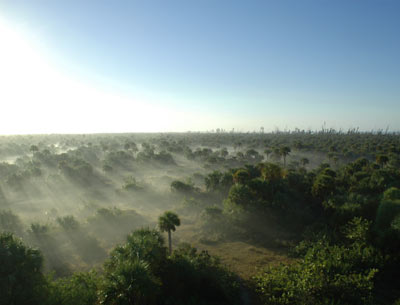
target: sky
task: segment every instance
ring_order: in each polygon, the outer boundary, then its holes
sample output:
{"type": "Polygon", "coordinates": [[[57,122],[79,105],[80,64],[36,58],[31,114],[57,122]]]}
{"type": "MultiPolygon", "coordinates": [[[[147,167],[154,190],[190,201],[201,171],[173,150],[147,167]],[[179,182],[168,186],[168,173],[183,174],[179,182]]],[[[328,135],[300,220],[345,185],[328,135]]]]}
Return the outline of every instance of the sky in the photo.
{"type": "Polygon", "coordinates": [[[302,129],[320,130],[322,126],[338,129],[358,128],[365,131],[387,129],[400,132],[400,1],[394,0],[275,0],[249,1],[229,0],[118,0],[67,0],[0,0],[0,134],[138,132],[162,132],[209,131],[219,128],[235,132],[259,131],[262,126],[266,131],[302,129]]]}

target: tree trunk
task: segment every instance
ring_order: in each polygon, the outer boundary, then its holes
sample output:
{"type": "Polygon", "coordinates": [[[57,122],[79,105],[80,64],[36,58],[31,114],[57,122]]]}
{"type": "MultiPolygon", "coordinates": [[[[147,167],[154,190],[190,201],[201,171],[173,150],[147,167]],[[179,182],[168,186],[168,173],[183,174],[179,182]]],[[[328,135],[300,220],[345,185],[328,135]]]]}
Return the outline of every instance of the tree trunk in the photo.
{"type": "Polygon", "coordinates": [[[171,230],[168,230],[168,234],[169,246],[169,255],[173,254],[172,253],[172,245],[171,234],[171,230]]]}

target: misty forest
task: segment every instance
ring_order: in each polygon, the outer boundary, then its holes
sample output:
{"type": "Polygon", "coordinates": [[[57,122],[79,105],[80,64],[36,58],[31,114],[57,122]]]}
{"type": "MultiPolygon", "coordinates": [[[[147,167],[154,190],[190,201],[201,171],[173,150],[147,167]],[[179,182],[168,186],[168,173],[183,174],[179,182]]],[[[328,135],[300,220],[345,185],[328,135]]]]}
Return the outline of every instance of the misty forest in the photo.
{"type": "Polygon", "coordinates": [[[339,131],[323,129],[315,132],[303,131],[237,133],[220,131],[209,133],[163,133],[0,136],[0,304],[84,305],[95,304],[123,305],[134,304],[400,304],[400,184],[400,137],[398,133],[382,132],[339,131]]]}

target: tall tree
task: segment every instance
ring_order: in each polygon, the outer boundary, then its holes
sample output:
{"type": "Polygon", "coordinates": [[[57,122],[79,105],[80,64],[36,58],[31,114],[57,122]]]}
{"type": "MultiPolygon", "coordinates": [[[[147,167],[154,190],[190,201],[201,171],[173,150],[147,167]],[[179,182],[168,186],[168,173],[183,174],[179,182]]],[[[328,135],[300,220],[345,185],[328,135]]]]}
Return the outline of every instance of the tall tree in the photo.
{"type": "Polygon", "coordinates": [[[30,147],[30,151],[33,153],[40,151],[39,150],[38,146],[36,145],[31,145],[30,147]]]}
{"type": "Polygon", "coordinates": [[[307,158],[302,158],[300,161],[300,162],[304,168],[308,163],[309,165],[309,159],[307,158]]]}
{"type": "Polygon", "coordinates": [[[284,166],[286,166],[286,157],[290,154],[291,150],[290,147],[286,146],[282,146],[279,151],[281,156],[283,157],[284,162],[284,166]]]}
{"type": "Polygon", "coordinates": [[[163,232],[168,232],[169,249],[169,253],[171,256],[172,252],[172,246],[171,231],[175,231],[177,226],[181,225],[180,224],[180,220],[177,214],[173,212],[167,210],[164,214],[159,217],[159,222],[158,222],[160,230],[163,232]]]}
{"type": "Polygon", "coordinates": [[[264,154],[266,155],[267,159],[268,161],[269,159],[269,157],[272,152],[272,150],[268,148],[264,150],[264,154]]]}

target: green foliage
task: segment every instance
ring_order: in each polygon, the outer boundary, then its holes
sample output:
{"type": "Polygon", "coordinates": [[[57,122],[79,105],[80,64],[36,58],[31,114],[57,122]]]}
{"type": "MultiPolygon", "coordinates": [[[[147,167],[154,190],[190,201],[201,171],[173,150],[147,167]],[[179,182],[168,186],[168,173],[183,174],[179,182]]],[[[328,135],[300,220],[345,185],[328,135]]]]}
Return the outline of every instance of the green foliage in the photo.
{"type": "Polygon", "coordinates": [[[276,164],[272,163],[263,163],[261,167],[261,172],[263,179],[269,182],[274,182],[280,180],[283,176],[283,172],[280,166],[276,164]]]}
{"type": "Polygon", "coordinates": [[[160,233],[156,230],[150,229],[139,229],[128,235],[126,244],[118,246],[111,252],[109,261],[105,265],[106,269],[111,268],[122,260],[132,260],[136,258],[140,259],[150,264],[150,267],[155,271],[159,269],[165,261],[166,255],[166,249],[164,245],[164,240],[160,233]]]}
{"type": "Polygon", "coordinates": [[[38,238],[42,237],[43,236],[48,233],[49,229],[48,225],[43,225],[39,223],[32,223],[30,227],[30,229],[29,233],[33,235],[38,238]]]}
{"type": "Polygon", "coordinates": [[[136,180],[133,176],[130,176],[124,179],[124,183],[122,187],[124,190],[133,191],[143,190],[144,188],[138,184],[136,180]]]}
{"type": "Polygon", "coordinates": [[[171,154],[165,151],[161,151],[160,153],[156,154],[154,154],[153,159],[159,162],[164,164],[168,164],[171,165],[176,164],[174,159],[173,158],[171,154]]]}
{"type": "Polygon", "coordinates": [[[383,166],[387,164],[389,161],[389,159],[387,155],[383,155],[381,154],[376,157],[376,162],[381,165],[383,166]]]}
{"type": "Polygon", "coordinates": [[[211,256],[205,251],[198,253],[196,249],[187,244],[182,244],[173,254],[162,274],[163,287],[164,304],[168,305],[205,304],[215,305],[220,304],[240,304],[239,284],[237,276],[227,270],[217,258],[211,256]]]}
{"type": "Polygon", "coordinates": [[[59,169],[62,174],[73,182],[78,185],[87,185],[91,183],[94,178],[94,173],[93,166],[89,163],[82,159],[78,158],[67,158],[67,159],[59,161],[58,166],[59,169]]]}
{"type": "MultiPolygon", "coordinates": [[[[66,203],[65,197],[77,201],[99,201],[95,209],[86,209],[87,216],[95,210],[95,215],[80,223],[73,216],[57,217],[58,226],[53,226],[49,216],[48,225],[34,223],[25,235],[18,217],[8,211],[0,211],[0,230],[10,232],[16,232],[41,249],[47,269],[59,276],[70,274],[69,269],[60,268],[68,255],[74,268],[101,262],[106,254],[104,248],[111,249],[123,235],[149,221],[134,211],[105,208],[96,211],[97,207],[108,206],[111,201],[125,205],[138,204],[148,200],[163,204],[181,197],[171,194],[143,192],[134,196],[114,189],[121,189],[121,178],[134,172],[141,176],[145,169],[166,171],[166,176],[156,182],[171,181],[169,177],[184,172],[181,166],[174,167],[174,154],[191,159],[190,166],[199,166],[196,183],[205,182],[206,191],[195,187],[190,181],[176,180],[171,185],[171,191],[185,195],[187,216],[198,220],[202,231],[211,241],[213,236],[250,239],[267,245],[279,242],[282,234],[286,245],[305,239],[296,250],[304,256],[292,265],[274,268],[260,276],[259,287],[266,302],[298,304],[354,304],[372,301],[372,295],[378,299],[377,304],[389,304],[398,297],[399,285],[394,279],[399,278],[400,246],[400,170],[400,143],[398,134],[384,133],[361,133],[355,130],[344,132],[324,129],[318,132],[296,131],[265,134],[218,133],[137,135],[22,136],[0,141],[0,156],[5,160],[15,160],[14,164],[0,163],[0,201],[7,208],[24,213],[21,218],[32,215],[40,219],[38,202],[45,201],[45,192],[50,191],[57,202],[66,203]],[[277,165],[283,159],[285,165],[290,148],[295,148],[288,167],[277,165]],[[327,163],[317,164],[319,156],[328,156],[334,167],[327,163]],[[263,157],[258,153],[264,150],[269,160],[277,163],[260,163],[263,157]],[[72,193],[71,183],[81,187],[72,193]],[[134,142],[143,143],[140,152],[134,142]],[[236,154],[228,153],[233,144],[236,154]],[[206,167],[212,170],[208,175],[203,172],[206,167]],[[32,144],[38,147],[29,153],[32,144]],[[310,160],[313,166],[304,168],[310,160]],[[380,302],[381,294],[388,297],[380,302]]],[[[168,257],[163,241],[145,232],[131,234],[128,242],[115,248],[102,273],[97,275],[77,274],[72,277],[48,281],[50,291],[39,289],[50,296],[47,303],[42,300],[38,304],[92,304],[102,302],[109,304],[233,304],[241,298],[231,298],[229,283],[235,283],[236,278],[214,268],[218,264],[214,258],[185,246],[168,257]]],[[[123,185],[126,190],[140,187],[134,179],[127,179],[123,185]]],[[[61,214],[70,208],[67,204],[59,207],[61,214]]],[[[176,228],[174,224],[164,228],[170,232],[176,228]]]]}
{"type": "Polygon", "coordinates": [[[250,174],[248,170],[244,169],[238,169],[233,175],[233,181],[237,184],[246,184],[250,179],[250,174]]]}
{"type": "Polygon", "coordinates": [[[75,218],[74,216],[70,215],[63,217],[59,217],[58,216],[57,221],[62,228],[67,231],[76,231],[80,227],[79,223],[75,218]]]}
{"type": "Polygon", "coordinates": [[[180,193],[188,193],[193,192],[195,188],[194,187],[192,184],[183,182],[178,180],[176,180],[171,183],[171,190],[180,193]]]}
{"type": "Polygon", "coordinates": [[[369,247],[362,247],[357,244],[347,247],[331,245],[325,242],[320,242],[313,245],[307,252],[303,260],[297,263],[285,266],[269,267],[261,274],[255,277],[257,289],[264,299],[265,304],[344,304],[372,304],[373,298],[372,294],[374,285],[373,279],[378,270],[374,268],[375,254],[373,250],[369,247]]]}
{"type": "Polygon", "coordinates": [[[308,158],[301,158],[300,162],[303,167],[304,167],[311,162],[309,160],[308,158]]]}
{"type": "Polygon", "coordinates": [[[367,220],[360,217],[355,217],[345,226],[344,231],[345,236],[350,240],[361,244],[366,244],[369,237],[369,232],[371,225],[372,222],[367,220]]]}
{"type": "Polygon", "coordinates": [[[219,208],[214,206],[209,206],[211,207],[206,207],[201,214],[201,217],[204,231],[206,232],[210,232],[216,229],[217,228],[221,230],[222,229],[227,225],[227,220],[223,213],[223,210],[219,208]]]}
{"type": "Polygon", "coordinates": [[[377,239],[377,244],[381,249],[387,253],[397,253],[400,249],[400,232],[399,228],[400,210],[400,200],[383,200],[380,204],[377,211],[375,225],[374,227],[377,239]]]}
{"type": "Polygon", "coordinates": [[[32,305],[41,304],[45,295],[45,280],[41,271],[43,259],[39,251],[28,247],[24,246],[20,240],[16,238],[11,234],[7,233],[1,233],[0,238],[0,305],[32,305]]]}
{"type": "Polygon", "coordinates": [[[111,252],[110,258],[105,265],[104,279],[100,286],[99,295],[101,304],[121,305],[141,304],[145,305],[158,304],[177,304],[239,304],[240,300],[239,293],[239,284],[235,275],[225,269],[221,264],[219,260],[205,252],[197,253],[197,250],[187,245],[183,245],[175,251],[173,255],[167,258],[163,240],[159,232],[148,229],[141,229],[129,235],[125,244],[117,247],[111,252]]]}
{"type": "Polygon", "coordinates": [[[0,210],[0,231],[12,233],[21,236],[23,231],[22,224],[18,216],[11,212],[12,211],[0,210]]]}
{"type": "Polygon", "coordinates": [[[27,180],[27,177],[23,175],[20,173],[13,173],[9,175],[6,180],[7,185],[13,189],[14,190],[18,191],[22,190],[24,182],[27,180]]]}
{"type": "Polygon", "coordinates": [[[97,304],[99,287],[100,285],[101,277],[96,271],[91,271],[89,272],[82,272],[73,274],[72,277],[55,279],[49,278],[48,281],[48,294],[44,305],[92,305],[97,304]]]}
{"type": "Polygon", "coordinates": [[[108,268],[105,274],[105,280],[101,292],[101,304],[110,305],[148,305],[155,304],[160,290],[160,284],[155,276],[150,272],[149,264],[142,260],[135,258],[136,259],[119,261],[112,269],[108,268]]]}
{"type": "Polygon", "coordinates": [[[384,200],[400,200],[400,189],[396,187],[391,187],[384,192],[383,197],[384,200]]]}
{"type": "Polygon", "coordinates": [[[254,149],[250,149],[245,152],[244,157],[248,163],[255,164],[262,161],[263,160],[263,156],[258,153],[259,152],[254,149]]]}
{"type": "Polygon", "coordinates": [[[284,161],[284,165],[286,166],[286,157],[290,154],[291,150],[290,147],[286,146],[281,146],[279,150],[279,154],[283,157],[284,161]]]}
{"type": "Polygon", "coordinates": [[[110,165],[106,163],[104,165],[103,163],[102,170],[107,173],[108,173],[113,171],[113,167],[110,165]]]}
{"type": "Polygon", "coordinates": [[[400,214],[400,200],[383,200],[380,204],[377,211],[375,225],[377,230],[382,232],[388,229],[390,226],[395,217],[400,214]]]}
{"type": "Polygon", "coordinates": [[[213,207],[208,207],[204,209],[203,216],[204,218],[217,219],[221,217],[223,212],[220,208],[211,206],[213,207]]]}
{"type": "Polygon", "coordinates": [[[227,200],[241,207],[250,205],[254,197],[254,193],[249,186],[242,184],[237,184],[232,186],[229,192],[227,200]]]}
{"type": "Polygon", "coordinates": [[[158,275],[162,267],[166,261],[166,250],[163,244],[163,238],[157,230],[142,229],[132,233],[128,236],[126,244],[117,247],[110,253],[110,258],[105,265],[105,280],[101,289],[101,293],[102,304],[122,304],[126,305],[135,304],[155,304],[160,286],[158,275]]]}
{"type": "Polygon", "coordinates": [[[208,191],[215,191],[218,189],[220,181],[222,177],[222,173],[218,171],[214,171],[205,178],[205,184],[208,191]]]}
{"type": "Polygon", "coordinates": [[[40,249],[45,259],[45,271],[50,271],[55,272],[56,276],[65,276],[70,275],[70,269],[65,259],[65,252],[60,248],[60,244],[52,233],[49,225],[37,223],[32,223],[28,232],[28,238],[31,243],[40,249]]]}
{"type": "Polygon", "coordinates": [[[115,207],[113,208],[101,208],[97,210],[94,216],[88,218],[88,231],[93,235],[102,237],[102,239],[110,243],[110,245],[115,245],[115,243],[120,241],[118,238],[132,231],[133,228],[138,228],[148,223],[147,219],[142,216],[132,209],[128,209],[124,210],[115,207]]]}
{"type": "Polygon", "coordinates": [[[131,153],[123,151],[110,151],[105,157],[104,164],[105,164],[111,167],[125,167],[123,168],[129,167],[129,164],[133,162],[134,158],[131,153]]]}
{"type": "Polygon", "coordinates": [[[177,214],[173,212],[169,211],[166,211],[163,215],[159,216],[158,225],[161,232],[168,232],[169,250],[170,255],[172,253],[172,249],[171,232],[176,230],[176,226],[180,226],[180,220],[177,214]]]}
{"type": "Polygon", "coordinates": [[[176,230],[176,226],[179,226],[180,224],[180,220],[177,214],[173,212],[169,211],[166,211],[164,214],[159,217],[159,222],[158,222],[160,230],[163,231],[174,231],[176,230]]]}
{"type": "Polygon", "coordinates": [[[71,216],[59,217],[58,216],[57,221],[64,231],[69,239],[69,241],[76,250],[77,254],[82,258],[82,260],[88,263],[98,262],[104,260],[106,256],[105,250],[100,246],[99,241],[95,238],[89,235],[86,231],[82,229],[78,221],[74,217],[70,215],[71,216]]]}
{"type": "Polygon", "coordinates": [[[335,178],[330,175],[329,175],[322,173],[317,176],[312,187],[312,195],[319,199],[323,199],[332,194],[332,193],[335,189],[335,178]]]}

